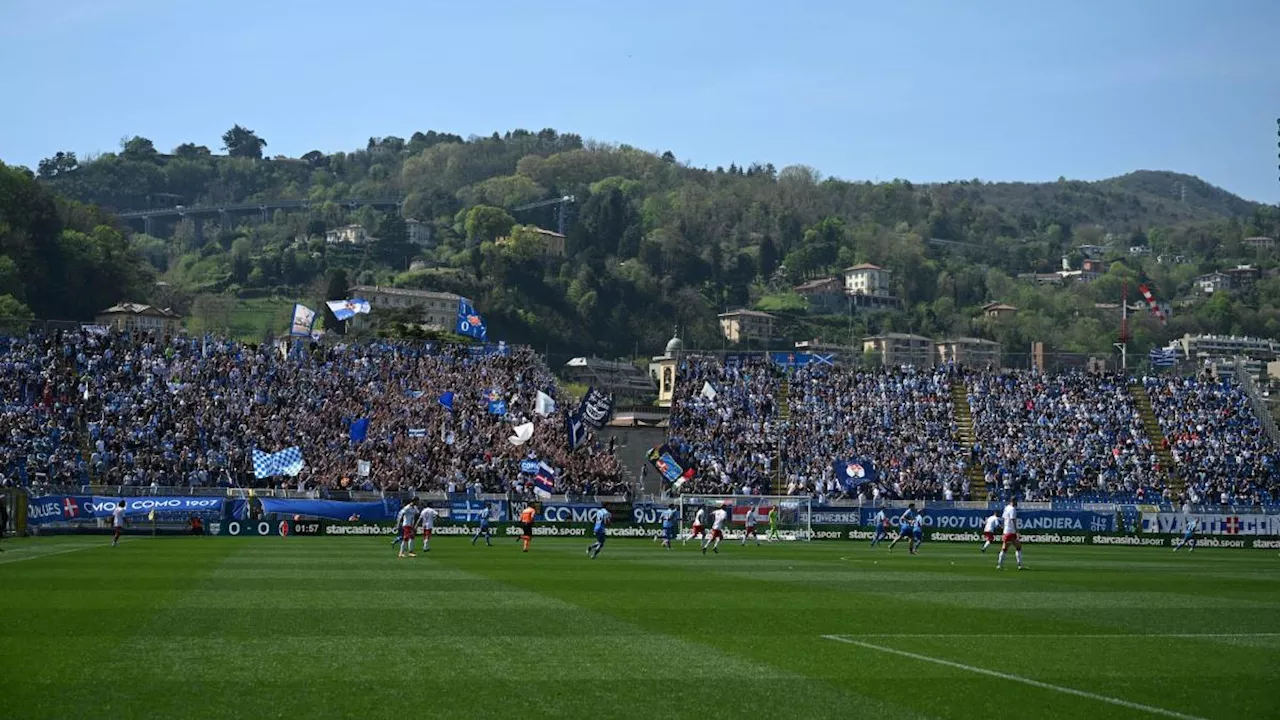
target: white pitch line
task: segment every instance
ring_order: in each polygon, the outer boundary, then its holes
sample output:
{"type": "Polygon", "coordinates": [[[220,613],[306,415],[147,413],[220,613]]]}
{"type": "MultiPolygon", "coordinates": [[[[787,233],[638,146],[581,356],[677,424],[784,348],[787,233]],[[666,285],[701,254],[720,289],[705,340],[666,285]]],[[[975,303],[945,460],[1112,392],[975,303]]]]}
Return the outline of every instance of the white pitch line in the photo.
{"type": "Polygon", "coordinates": [[[1027,639],[1046,638],[1060,639],[1065,638],[1102,639],[1128,638],[1147,639],[1169,638],[1175,639],[1214,638],[1253,638],[1280,637],[1280,632],[1264,632],[1260,633],[1148,633],[1074,634],[1015,634],[1003,633],[979,634],[862,634],[835,636],[823,635],[824,638],[844,637],[850,638],[907,639],[955,639],[974,638],[978,639],[1005,638],[1027,639]]]}
{"type": "Polygon", "coordinates": [[[887,653],[1001,679],[1106,703],[1125,708],[1182,720],[1207,720],[1198,716],[1190,715],[1063,686],[1059,686],[1025,677],[968,665],[943,659],[860,641],[839,635],[823,635],[821,638],[887,653]]]}
{"type": "MultiPolygon", "coordinates": [[[[4,555],[0,555],[0,564],[5,564],[37,559],[87,550],[96,548],[109,547],[109,544],[105,544],[85,545],[56,551],[10,556],[12,549],[7,549],[4,555]]],[[[133,541],[130,539],[123,539],[120,544],[133,541]]]]}

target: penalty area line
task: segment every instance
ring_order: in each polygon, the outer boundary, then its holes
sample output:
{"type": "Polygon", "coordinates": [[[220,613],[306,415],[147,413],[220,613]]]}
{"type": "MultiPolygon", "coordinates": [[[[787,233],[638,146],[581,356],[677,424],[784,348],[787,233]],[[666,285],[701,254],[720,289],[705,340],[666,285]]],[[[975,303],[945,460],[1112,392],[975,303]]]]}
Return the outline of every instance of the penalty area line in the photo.
{"type": "Polygon", "coordinates": [[[1024,684],[1030,686],[1097,701],[1129,709],[1182,720],[1207,720],[1200,717],[1085,691],[1069,687],[1056,685],[1013,674],[988,669],[857,640],[848,636],[836,635],[821,635],[824,639],[961,670],[973,673],[1024,684]]]}

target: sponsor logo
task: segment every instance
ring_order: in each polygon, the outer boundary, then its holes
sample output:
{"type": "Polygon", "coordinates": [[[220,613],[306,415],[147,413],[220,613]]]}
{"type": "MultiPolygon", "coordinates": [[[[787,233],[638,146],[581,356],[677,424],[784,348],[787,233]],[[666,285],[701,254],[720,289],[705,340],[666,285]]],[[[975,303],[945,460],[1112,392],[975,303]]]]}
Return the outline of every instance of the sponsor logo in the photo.
{"type": "Polygon", "coordinates": [[[544,505],[540,514],[539,520],[544,522],[561,523],[579,523],[594,522],[594,515],[601,507],[596,505],[544,505]]]}
{"type": "Polygon", "coordinates": [[[857,511],[845,512],[823,511],[814,511],[812,514],[812,523],[817,524],[850,525],[861,525],[861,514],[857,511]]]}
{"type": "Polygon", "coordinates": [[[1242,548],[1246,547],[1246,541],[1242,539],[1197,538],[1196,543],[1198,548],[1242,548]]]}
{"type": "Polygon", "coordinates": [[[1090,544],[1101,545],[1153,546],[1161,547],[1168,546],[1168,538],[1129,536],[1116,536],[1094,535],[1090,537],[1090,544]]]}
{"type": "Polygon", "coordinates": [[[335,535],[339,536],[352,535],[388,535],[395,534],[396,528],[390,525],[359,524],[355,525],[324,525],[324,535],[335,535]]]}
{"type": "Polygon", "coordinates": [[[1267,549],[1269,550],[1280,549],[1280,540],[1270,540],[1256,539],[1251,542],[1250,547],[1257,549],[1267,549]]]}

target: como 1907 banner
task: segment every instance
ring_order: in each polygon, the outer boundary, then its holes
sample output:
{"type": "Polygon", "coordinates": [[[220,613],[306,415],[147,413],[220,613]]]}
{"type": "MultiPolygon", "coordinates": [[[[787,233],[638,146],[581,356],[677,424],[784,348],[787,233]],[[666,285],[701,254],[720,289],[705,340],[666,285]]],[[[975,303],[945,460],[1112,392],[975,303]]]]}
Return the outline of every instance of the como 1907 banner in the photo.
{"type": "MultiPolygon", "coordinates": [[[[30,498],[28,502],[27,522],[32,525],[89,520],[97,518],[110,518],[122,498],[106,496],[77,496],[56,495],[30,498]]],[[[224,499],[220,497],[179,497],[133,497],[124,499],[126,516],[134,517],[148,514],[153,511],[160,513],[217,513],[223,510],[224,499]]]]}

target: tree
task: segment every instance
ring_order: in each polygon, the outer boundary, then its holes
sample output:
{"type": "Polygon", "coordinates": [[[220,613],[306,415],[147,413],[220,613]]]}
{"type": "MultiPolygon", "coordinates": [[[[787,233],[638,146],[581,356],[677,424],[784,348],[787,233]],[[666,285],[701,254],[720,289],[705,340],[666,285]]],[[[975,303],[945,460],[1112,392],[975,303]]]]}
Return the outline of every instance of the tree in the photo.
{"type": "MultiPolygon", "coordinates": [[[[349,289],[347,272],[342,269],[329,270],[325,300],[341,300],[348,299],[349,289]]],[[[338,320],[325,303],[323,307],[324,321],[324,328],[332,330],[344,336],[347,330],[347,323],[338,320]]]]}
{"type": "Polygon", "coordinates": [[[327,281],[326,300],[341,300],[348,299],[349,288],[347,272],[342,269],[336,269],[329,272],[327,281]]]}
{"type": "Polygon", "coordinates": [[[236,282],[244,284],[247,280],[252,268],[250,255],[252,246],[248,238],[241,237],[232,242],[230,254],[232,276],[236,282]]]}
{"type": "Polygon", "coordinates": [[[256,159],[261,159],[263,148],[267,147],[267,142],[256,135],[253,131],[236,124],[222,136],[223,146],[229,156],[256,159]]]}
{"type": "Polygon", "coordinates": [[[199,145],[192,143],[183,143],[174,148],[173,153],[176,158],[187,160],[198,160],[211,158],[212,154],[210,150],[207,146],[199,145]]]}
{"type": "Polygon", "coordinates": [[[38,175],[43,180],[51,180],[68,174],[78,169],[79,165],[74,152],[63,152],[59,151],[53,157],[42,159],[38,165],[38,175]]]}
{"type": "Polygon", "coordinates": [[[778,250],[771,237],[765,237],[760,246],[758,260],[758,271],[759,277],[766,279],[770,278],[777,267],[778,259],[778,250]]]}
{"type": "Polygon", "coordinates": [[[9,294],[0,295],[0,322],[7,320],[29,320],[35,318],[30,308],[9,294]]]}
{"type": "Polygon", "coordinates": [[[405,220],[395,213],[388,213],[382,217],[378,224],[376,236],[377,240],[375,249],[380,259],[393,267],[404,269],[406,260],[410,253],[408,230],[405,220]]]}
{"type": "Polygon", "coordinates": [[[140,161],[152,162],[156,160],[158,156],[154,143],[149,139],[139,136],[133,136],[133,137],[123,140],[121,144],[122,148],[121,156],[128,159],[140,161]]]}
{"type": "Polygon", "coordinates": [[[468,240],[474,243],[479,243],[492,241],[507,234],[515,223],[514,219],[503,209],[491,206],[479,205],[468,210],[464,222],[465,230],[468,240]]]}

